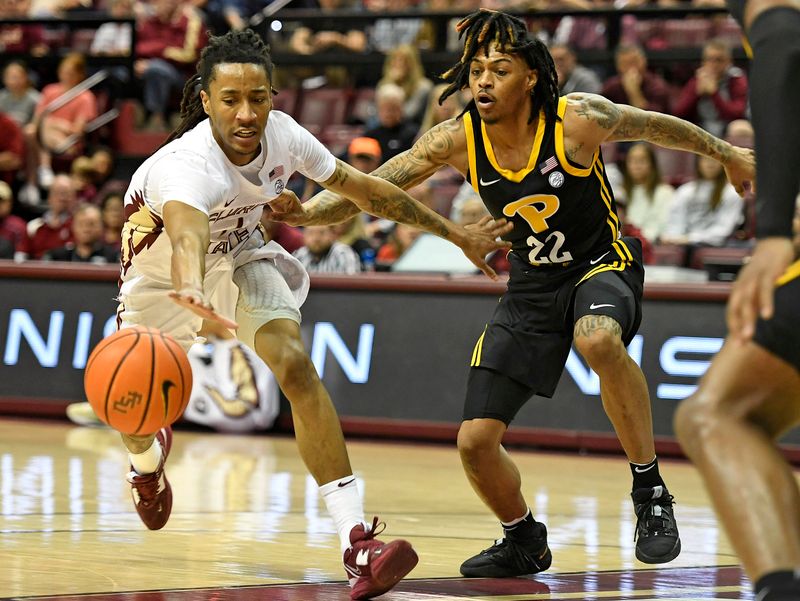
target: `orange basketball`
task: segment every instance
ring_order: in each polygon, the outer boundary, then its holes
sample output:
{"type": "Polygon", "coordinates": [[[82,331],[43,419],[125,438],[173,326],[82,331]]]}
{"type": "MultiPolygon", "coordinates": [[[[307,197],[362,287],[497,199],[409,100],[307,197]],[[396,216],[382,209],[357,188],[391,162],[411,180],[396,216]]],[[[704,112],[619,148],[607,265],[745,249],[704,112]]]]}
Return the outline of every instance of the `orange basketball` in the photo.
{"type": "Polygon", "coordinates": [[[156,329],[142,326],[123,329],[104,339],[96,346],[89,357],[84,375],[84,386],[87,399],[100,419],[113,428],[123,433],[141,435],[151,434],[176,421],[182,414],[189,400],[192,387],[192,374],[187,354],[173,338],[156,329]]]}

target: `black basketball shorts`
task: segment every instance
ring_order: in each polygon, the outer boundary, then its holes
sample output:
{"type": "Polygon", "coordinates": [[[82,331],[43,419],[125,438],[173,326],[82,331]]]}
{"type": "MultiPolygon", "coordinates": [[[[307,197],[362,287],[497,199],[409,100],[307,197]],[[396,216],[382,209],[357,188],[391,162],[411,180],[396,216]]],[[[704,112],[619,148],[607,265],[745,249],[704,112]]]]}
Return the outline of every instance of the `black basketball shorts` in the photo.
{"type": "Polygon", "coordinates": [[[641,303],[644,275],[641,256],[641,244],[637,238],[623,238],[607,248],[596,253],[595,257],[574,265],[543,269],[529,265],[513,253],[509,256],[512,268],[507,290],[474,348],[471,360],[472,372],[487,370],[503,376],[502,382],[490,382],[487,375],[472,373],[468,383],[463,419],[490,417],[509,423],[524,403],[535,394],[552,397],[570,351],[575,321],[586,315],[604,315],[614,318],[623,329],[623,342],[627,345],[636,333],[641,319],[641,303]]]}

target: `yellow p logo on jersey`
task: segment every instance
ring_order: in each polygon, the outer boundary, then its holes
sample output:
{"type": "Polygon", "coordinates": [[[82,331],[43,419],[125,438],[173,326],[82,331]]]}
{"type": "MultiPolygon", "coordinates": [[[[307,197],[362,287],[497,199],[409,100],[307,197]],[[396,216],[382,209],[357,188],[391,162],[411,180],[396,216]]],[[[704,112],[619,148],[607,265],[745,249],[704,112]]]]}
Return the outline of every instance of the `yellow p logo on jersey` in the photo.
{"type": "Polygon", "coordinates": [[[519,199],[506,205],[503,209],[503,214],[508,217],[511,217],[518,213],[529,225],[535,234],[545,231],[548,227],[546,220],[555,214],[559,208],[560,202],[557,196],[544,194],[536,194],[519,199]]]}

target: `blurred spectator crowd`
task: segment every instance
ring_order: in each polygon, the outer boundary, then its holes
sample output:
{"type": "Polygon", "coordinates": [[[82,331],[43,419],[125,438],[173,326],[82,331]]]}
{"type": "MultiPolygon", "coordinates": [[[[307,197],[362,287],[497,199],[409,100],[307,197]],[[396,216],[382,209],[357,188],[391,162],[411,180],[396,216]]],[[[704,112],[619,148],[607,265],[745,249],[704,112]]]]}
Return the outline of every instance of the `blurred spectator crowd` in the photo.
{"type": "MultiPolygon", "coordinates": [[[[480,6],[511,11],[573,11],[570,16],[529,14],[529,26],[551,49],[562,93],[592,92],[617,102],[677,115],[737,145],[753,147],[753,132],[748,119],[748,85],[739,27],[725,14],[652,19],[627,14],[618,18],[619,44],[609,48],[608,15],[575,15],[574,10],[599,9],[723,7],[723,0],[447,0],[291,0],[281,21],[268,19],[272,0],[0,0],[0,41],[2,81],[0,92],[0,258],[114,263],[118,260],[126,181],[139,162],[159,145],[178,118],[180,93],[210,35],[264,23],[275,54],[295,55],[291,67],[276,70],[274,107],[292,115],[340,157],[366,173],[410,147],[423,131],[460,113],[469,101],[469,90],[438,103],[443,87],[425,58],[428,51],[454,52],[459,47],[452,21],[480,6]],[[353,66],[358,56],[382,56],[380,74],[373,78],[353,66]],[[55,20],[101,16],[89,29],[65,28],[55,20]],[[651,61],[652,57],[692,48],[697,59],[651,61]],[[291,9],[313,9],[314,19],[291,20],[291,9]],[[312,55],[351,57],[347,62],[303,60],[312,55]],[[364,23],[339,15],[370,15],[364,23]],[[426,15],[452,11],[433,20],[426,15]],[[438,26],[443,17],[450,23],[446,29],[438,26]]],[[[755,195],[737,196],[718,163],[647,144],[607,144],[602,151],[627,233],[643,238],[647,263],[705,269],[706,264],[740,266],[753,243],[755,195]]],[[[264,221],[265,232],[295,254],[311,272],[344,273],[388,269],[413,245],[419,231],[361,215],[337,226],[299,229],[264,221]]],[[[411,191],[414,197],[459,224],[476,223],[487,211],[460,173],[445,168],[411,191]]],[[[305,201],[320,187],[297,176],[288,186],[305,201]]],[[[506,257],[496,256],[491,263],[500,272],[508,269],[506,257]]]]}

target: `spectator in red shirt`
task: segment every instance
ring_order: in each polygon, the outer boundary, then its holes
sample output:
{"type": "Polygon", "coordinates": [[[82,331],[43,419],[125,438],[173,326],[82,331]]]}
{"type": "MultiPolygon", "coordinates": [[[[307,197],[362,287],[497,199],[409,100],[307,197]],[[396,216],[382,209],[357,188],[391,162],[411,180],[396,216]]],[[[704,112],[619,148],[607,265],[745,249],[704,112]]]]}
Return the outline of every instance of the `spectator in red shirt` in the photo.
{"type": "Polygon", "coordinates": [[[148,129],[165,130],[167,123],[166,119],[171,93],[175,90],[181,90],[186,80],[194,71],[195,64],[199,58],[200,51],[207,41],[207,36],[199,13],[194,7],[180,3],[176,0],[156,0],[152,3],[155,13],[141,22],[137,26],[136,58],[134,69],[135,76],[144,81],[144,106],[149,115],[148,129]]]}
{"type": "Polygon", "coordinates": [[[732,63],[731,49],[725,41],[716,39],[706,43],[703,49],[702,65],[697,69],[696,74],[684,87],[673,110],[674,115],[693,122],[717,137],[722,137],[729,122],[744,118],[747,106],[748,84],[746,74],[732,63]]]}
{"type": "Polygon", "coordinates": [[[641,109],[668,113],[670,107],[668,86],[662,78],[647,70],[647,59],[643,49],[635,45],[620,45],[615,52],[615,63],[618,74],[605,82],[600,94],[613,102],[631,105],[641,109]]]}
{"type": "Polygon", "coordinates": [[[10,184],[15,180],[17,171],[23,166],[25,157],[25,145],[23,132],[19,125],[14,120],[4,113],[0,112],[0,180],[10,184]]]}
{"type": "Polygon", "coordinates": [[[72,241],[72,215],[77,205],[77,197],[70,176],[63,173],[55,176],[47,198],[48,209],[41,218],[35,219],[28,224],[28,233],[30,237],[30,257],[34,259],[40,259],[44,253],[50,250],[61,247],[72,241]]]}
{"type": "Polygon", "coordinates": [[[71,228],[73,241],[61,247],[49,250],[43,254],[42,259],[47,260],[94,263],[99,264],[116,263],[119,259],[119,249],[113,249],[103,243],[103,228],[100,209],[96,205],[90,204],[82,204],[74,212],[71,228]]]}
{"type": "Polygon", "coordinates": [[[7,183],[0,181],[0,258],[20,260],[26,258],[29,251],[29,242],[26,222],[18,216],[10,214],[13,203],[13,197],[11,188],[7,183]]]}
{"type": "Polygon", "coordinates": [[[27,183],[23,190],[25,200],[30,204],[38,204],[39,198],[37,183],[44,188],[49,188],[53,181],[52,158],[51,149],[57,149],[64,146],[73,135],[79,139],[63,153],[65,157],[79,156],[83,149],[82,136],[87,124],[97,116],[96,98],[91,91],[85,90],[66,103],[50,111],[49,106],[80,83],[86,78],[86,64],[84,56],[79,53],[70,53],[61,60],[58,69],[58,82],[45,86],[35,112],[34,122],[24,128],[28,152],[27,183]]]}

